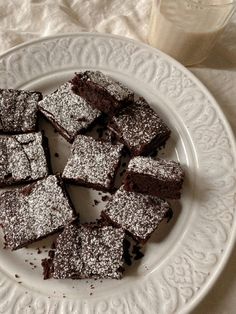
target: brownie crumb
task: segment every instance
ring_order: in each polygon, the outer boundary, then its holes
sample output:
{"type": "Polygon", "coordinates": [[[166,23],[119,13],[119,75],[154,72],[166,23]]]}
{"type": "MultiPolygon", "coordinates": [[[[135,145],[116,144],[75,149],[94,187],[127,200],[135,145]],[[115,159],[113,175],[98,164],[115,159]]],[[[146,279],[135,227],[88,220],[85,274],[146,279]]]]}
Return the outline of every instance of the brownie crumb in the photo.
{"type": "Polygon", "coordinates": [[[37,248],[37,254],[41,254],[42,252],[40,248],[37,248]]]}
{"type": "Polygon", "coordinates": [[[97,193],[100,195],[102,195],[102,193],[100,192],[97,193]]]}
{"type": "Polygon", "coordinates": [[[90,296],[94,295],[92,294],[94,293],[90,292],[90,296]]]}
{"type": "Polygon", "coordinates": [[[104,195],[103,197],[102,195],[102,201],[108,201],[109,200],[109,196],[108,195],[104,195]]]}
{"type": "Polygon", "coordinates": [[[15,278],[19,278],[21,277],[17,274],[15,274],[15,278]]]}
{"type": "Polygon", "coordinates": [[[95,206],[99,204],[99,201],[95,199],[94,202],[95,206]]]}
{"type": "Polygon", "coordinates": [[[136,244],[133,248],[132,252],[134,255],[134,260],[138,260],[142,258],[144,255],[141,251],[141,246],[137,245],[136,244]]]}
{"type": "Polygon", "coordinates": [[[53,155],[56,157],[59,157],[59,154],[57,152],[53,155]]]}
{"type": "Polygon", "coordinates": [[[21,280],[20,282],[19,280],[18,284],[22,284],[21,280]]]}

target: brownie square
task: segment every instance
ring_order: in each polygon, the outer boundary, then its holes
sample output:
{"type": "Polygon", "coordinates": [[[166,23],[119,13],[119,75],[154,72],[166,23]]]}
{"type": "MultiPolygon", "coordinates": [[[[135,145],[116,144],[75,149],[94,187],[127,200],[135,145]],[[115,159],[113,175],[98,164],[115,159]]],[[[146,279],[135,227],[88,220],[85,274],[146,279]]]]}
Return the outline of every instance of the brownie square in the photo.
{"type": "Polygon", "coordinates": [[[106,75],[99,71],[87,71],[83,72],[76,73],[74,77],[71,81],[73,85],[73,90],[89,102],[95,108],[111,116],[116,112],[122,107],[128,105],[132,101],[134,97],[134,93],[124,85],[110,77],[111,76],[106,75]]]}
{"type": "Polygon", "coordinates": [[[130,160],[126,173],[125,177],[124,188],[128,191],[134,191],[148,194],[160,197],[162,198],[179,199],[181,195],[180,191],[182,187],[184,178],[184,172],[179,163],[171,160],[165,160],[159,158],[155,160],[149,157],[143,157],[139,156],[134,158],[130,160]]]}
{"type": "Polygon", "coordinates": [[[85,135],[78,135],[72,145],[71,153],[62,175],[63,179],[67,180],[73,183],[86,186],[105,191],[113,189],[115,176],[120,163],[121,156],[123,148],[123,145],[121,144],[114,145],[108,142],[103,141],[95,140],[91,137],[83,136],[85,135]]]}
{"type": "Polygon", "coordinates": [[[61,180],[57,176],[51,175],[48,177],[26,186],[22,188],[18,188],[14,190],[8,191],[0,195],[0,223],[3,228],[6,247],[12,250],[18,249],[43,238],[62,229],[66,223],[71,222],[75,216],[74,211],[64,191],[61,180]]]}
{"type": "Polygon", "coordinates": [[[81,133],[88,129],[101,115],[100,111],[91,107],[86,100],[75,94],[71,89],[72,85],[68,82],[61,86],[54,92],[46,96],[38,105],[39,109],[42,113],[53,125],[66,140],[72,142],[75,136],[79,133],[81,133]]]}
{"type": "Polygon", "coordinates": [[[32,132],[36,130],[37,114],[37,104],[42,98],[42,94],[38,92],[34,92],[21,90],[5,89],[0,89],[0,133],[19,133],[32,132]]]}
{"type": "Polygon", "coordinates": [[[120,228],[115,228],[111,226],[100,226],[93,224],[78,225],[74,223],[65,227],[64,231],[59,236],[56,241],[54,258],[43,260],[44,278],[67,279],[69,278],[74,279],[93,278],[98,279],[105,278],[120,279],[123,272],[123,251],[124,231],[120,228]]]}
{"type": "Polygon", "coordinates": [[[108,125],[109,128],[115,133],[119,140],[123,142],[134,156],[141,155],[147,155],[153,152],[157,148],[164,145],[166,141],[169,137],[171,132],[170,130],[163,120],[158,116],[143,98],[140,98],[132,104],[127,107],[122,109],[119,114],[113,117],[108,125]]]}
{"type": "Polygon", "coordinates": [[[167,202],[157,197],[142,194],[134,192],[127,192],[122,185],[118,191],[113,195],[106,205],[105,210],[101,214],[102,218],[114,225],[114,226],[121,227],[130,235],[136,240],[142,243],[145,243],[158,226],[162,220],[166,217],[171,209],[167,202]]]}
{"type": "Polygon", "coordinates": [[[0,187],[8,185],[15,184],[32,181],[40,179],[44,177],[48,174],[48,167],[45,152],[43,145],[45,145],[45,139],[40,131],[37,133],[32,133],[22,134],[10,136],[5,136],[0,138],[0,187]]]}

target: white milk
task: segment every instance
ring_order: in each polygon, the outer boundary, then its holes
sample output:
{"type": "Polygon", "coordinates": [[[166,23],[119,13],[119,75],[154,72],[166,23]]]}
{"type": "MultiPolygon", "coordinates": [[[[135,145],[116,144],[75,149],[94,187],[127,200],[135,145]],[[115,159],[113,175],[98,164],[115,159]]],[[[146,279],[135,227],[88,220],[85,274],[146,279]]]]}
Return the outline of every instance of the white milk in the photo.
{"type": "Polygon", "coordinates": [[[233,7],[229,6],[214,8],[203,8],[199,5],[187,0],[162,0],[160,7],[157,0],[154,0],[151,17],[149,36],[149,43],[153,46],[165,52],[186,65],[190,65],[198,63],[206,58],[209,52],[213,46],[219,34],[223,31],[225,24],[230,12],[231,12],[233,7]]]}

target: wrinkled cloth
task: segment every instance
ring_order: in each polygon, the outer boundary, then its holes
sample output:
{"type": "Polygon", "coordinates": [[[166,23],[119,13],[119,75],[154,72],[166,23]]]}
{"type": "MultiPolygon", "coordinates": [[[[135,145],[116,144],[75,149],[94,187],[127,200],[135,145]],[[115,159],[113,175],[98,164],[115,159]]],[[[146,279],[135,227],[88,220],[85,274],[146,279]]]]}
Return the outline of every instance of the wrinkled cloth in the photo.
{"type": "MultiPolygon", "coordinates": [[[[118,0],[26,0],[0,0],[0,52],[19,44],[29,40],[45,36],[70,32],[92,31],[110,33],[116,34],[128,37],[141,41],[146,42],[151,5],[151,0],[130,0],[126,1],[118,0]]],[[[200,65],[189,69],[197,76],[198,76],[214,95],[231,124],[234,133],[236,133],[236,14],[217,43],[208,59],[200,65]]],[[[234,262],[236,259],[236,253],[234,253],[220,278],[210,293],[198,307],[194,310],[194,314],[202,313],[217,314],[231,314],[235,313],[236,305],[236,277],[234,267],[234,262]]]]}

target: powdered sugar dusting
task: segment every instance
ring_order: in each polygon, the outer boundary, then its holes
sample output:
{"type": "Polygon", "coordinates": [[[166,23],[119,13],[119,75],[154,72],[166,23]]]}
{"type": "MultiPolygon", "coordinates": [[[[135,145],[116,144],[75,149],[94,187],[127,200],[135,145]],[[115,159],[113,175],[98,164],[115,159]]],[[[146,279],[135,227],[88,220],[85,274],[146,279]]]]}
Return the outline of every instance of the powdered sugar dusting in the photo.
{"type": "Polygon", "coordinates": [[[51,175],[42,180],[27,186],[3,193],[0,197],[0,221],[3,226],[7,247],[14,249],[25,245],[29,242],[33,242],[42,237],[44,237],[60,228],[73,219],[73,211],[68,200],[65,196],[56,176],[51,175]]]}
{"type": "Polygon", "coordinates": [[[57,243],[55,255],[53,262],[54,269],[53,278],[61,279],[68,278],[114,278],[119,279],[122,274],[120,269],[123,265],[123,249],[124,231],[121,229],[114,228],[110,226],[98,227],[90,225],[81,225],[79,226],[72,224],[67,226],[57,240],[57,243]]]}
{"type": "Polygon", "coordinates": [[[20,182],[25,180],[29,181],[39,179],[45,177],[48,173],[47,163],[44,151],[42,144],[42,136],[41,131],[37,133],[32,133],[1,137],[0,140],[0,184],[20,182]]]}
{"type": "Polygon", "coordinates": [[[5,132],[25,132],[34,131],[36,126],[37,114],[37,103],[41,98],[41,94],[37,92],[33,92],[20,90],[6,89],[0,89],[0,131],[5,132]]]}
{"type": "Polygon", "coordinates": [[[53,93],[47,96],[41,101],[39,103],[39,107],[43,114],[50,120],[56,124],[65,132],[70,139],[73,139],[75,135],[83,130],[88,128],[102,113],[98,110],[93,108],[89,105],[87,101],[82,98],[74,93],[71,88],[72,87],[71,83],[67,82],[61,86],[53,93]]]}
{"type": "Polygon", "coordinates": [[[158,226],[163,219],[170,208],[167,202],[156,197],[133,192],[128,192],[124,190],[123,185],[113,196],[107,204],[104,212],[112,221],[131,233],[134,237],[142,240],[146,240],[149,236],[158,226]]]}
{"type": "Polygon", "coordinates": [[[150,157],[146,157],[138,156],[130,160],[127,171],[143,174],[150,175],[154,177],[156,177],[160,180],[171,181],[182,181],[184,176],[184,172],[179,163],[171,160],[166,160],[159,158],[155,160],[150,157]]]}
{"type": "Polygon", "coordinates": [[[159,137],[160,139],[165,138],[169,136],[170,130],[161,118],[157,115],[143,98],[139,98],[136,102],[126,108],[122,109],[118,115],[113,117],[111,122],[108,126],[116,133],[125,141],[130,149],[140,149],[141,146],[149,144],[154,138],[159,137]]]}
{"type": "Polygon", "coordinates": [[[71,154],[63,172],[63,178],[73,180],[81,180],[88,184],[97,184],[108,189],[109,189],[114,177],[116,169],[120,159],[123,147],[124,146],[120,144],[114,145],[108,142],[102,142],[94,140],[93,138],[81,135],[78,135],[75,140],[72,146],[71,154]]]}

